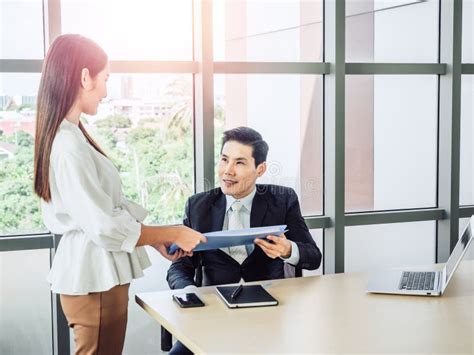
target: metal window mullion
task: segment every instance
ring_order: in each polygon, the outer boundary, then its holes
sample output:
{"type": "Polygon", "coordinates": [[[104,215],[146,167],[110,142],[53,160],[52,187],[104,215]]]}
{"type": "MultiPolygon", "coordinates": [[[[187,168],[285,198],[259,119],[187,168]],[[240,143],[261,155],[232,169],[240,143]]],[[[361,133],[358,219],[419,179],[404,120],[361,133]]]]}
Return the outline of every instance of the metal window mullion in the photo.
{"type": "Polygon", "coordinates": [[[344,182],[345,168],[345,45],[345,0],[339,1],[325,1],[324,22],[325,61],[330,63],[330,73],[324,77],[324,108],[325,112],[324,133],[324,201],[325,216],[331,219],[332,223],[330,227],[325,229],[323,246],[324,250],[324,273],[339,273],[344,272],[344,205],[345,187],[344,182]]]}
{"type": "Polygon", "coordinates": [[[461,206],[460,208],[459,217],[462,218],[470,218],[473,214],[474,216],[474,206],[461,206]]]}
{"type": "Polygon", "coordinates": [[[325,228],[330,227],[331,223],[331,221],[329,217],[323,216],[306,216],[305,218],[304,216],[305,223],[309,229],[321,229],[325,228]]]}
{"type": "Polygon", "coordinates": [[[346,74],[355,75],[444,75],[446,72],[446,64],[440,63],[346,63],[346,74]]]}
{"type": "Polygon", "coordinates": [[[438,228],[436,258],[436,262],[446,262],[458,238],[459,222],[459,192],[460,170],[460,120],[462,53],[462,0],[441,0],[440,17],[440,62],[448,64],[446,75],[439,76],[439,143],[438,186],[438,207],[446,211],[446,219],[438,221],[438,228]]]}
{"type": "Polygon", "coordinates": [[[61,0],[43,0],[43,16],[44,20],[43,24],[44,26],[44,44],[45,42],[44,55],[46,56],[47,51],[49,47],[53,41],[57,36],[61,34],[61,0]]]}
{"type": "Polygon", "coordinates": [[[445,211],[439,208],[432,208],[428,209],[407,210],[387,211],[379,211],[356,213],[349,213],[345,214],[345,218],[346,226],[374,225],[377,224],[402,223],[412,222],[427,221],[441,220],[445,218],[445,211]]]}
{"type": "Polygon", "coordinates": [[[39,59],[0,59],[0,73],[41,73],[42,68],[43,60],[39,59]]]}
{"type": "Polygon", "coordinates": [[[202,192],[214,187],[214,105],[213,82],[213,41],[212,0],[196,0],[193,2],[194,22],[194,60],[199,63],[198,71],[194,76],[194,120],[195,192],[202,192]]]}
{"type": "MultiPolygon", "coordinates": [[[[189,73],[193,74],[198,72],[199,63],[191,61],[122,61],[110,60],[111,72],[116,73],[189,73]]],[[[42,70],[43,60],[39,59],[0,59],[0,72],[15,73],[41,73],[42,70]]]]}
{"type": "Polygon", "coordinates": [[[314,75],[329,74],[329,63],[315,62],[236,62],[214,62],[214,73],[239,74],[310,74],[314,75]]]}
{"type": "Polygon", "coordinates": [[[111,72],[116,73],[198,73],[198,63],[193,61],[125,61],[111,60],[110,63],[111,68],[111,72]]]}
{"type": "Polygon", "coordinates": [[[462,64],[462,74],[469,75],[473,75],[474,73],[474,64],[468,63],[464,63],[466,64],[462,64]]]}
{"type": "Polygon", "coordinates": [[[4,252],[26,250],[30,250],[49,249],[53,247],[53,236],[50,234],[40,234],[36,235],[28,235],[22,236],[18,235],[14,236],[0,236],[0,252],[4,252]]]}

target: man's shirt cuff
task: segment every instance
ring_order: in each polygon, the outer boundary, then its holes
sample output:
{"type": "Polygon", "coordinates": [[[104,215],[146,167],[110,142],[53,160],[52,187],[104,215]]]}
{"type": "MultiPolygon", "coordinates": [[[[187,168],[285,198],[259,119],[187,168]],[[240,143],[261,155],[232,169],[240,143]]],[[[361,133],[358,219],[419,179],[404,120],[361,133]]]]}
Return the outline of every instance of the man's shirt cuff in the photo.
{"type": "Polygon", "coordinates": [[[300,259],[300,256],[299,249],[296,243],[292,241],[290,241],[291,245],[292,245],[291,249],[291,253],[289,257],[287,258],[280,257],[286,263],[290,264],[294,266],[297,265],[300,259]]]}

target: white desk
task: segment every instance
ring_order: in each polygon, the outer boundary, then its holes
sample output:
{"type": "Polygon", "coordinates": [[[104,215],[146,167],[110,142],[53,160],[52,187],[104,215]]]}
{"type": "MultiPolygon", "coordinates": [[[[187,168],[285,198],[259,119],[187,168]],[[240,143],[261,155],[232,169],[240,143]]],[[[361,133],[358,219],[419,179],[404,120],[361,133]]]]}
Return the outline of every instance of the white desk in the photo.
{"type": "Polygon", "coordinates": [[[366,294],[365,289],[369,275],[364,273],[331,275],[263,282],[268,291],[280,302],[280,306],[243,309],[228,309],[216,293],[214,287],[200,288],[198,294],[207,306],[202,308],[181,309],[172,300],[171,295],[179,290],[136,294],[136,300],[139,305],[190,349],[197,353],[389,353],[450,353],[474,354],[474,261],[466,261],[461,264],[444,295],[440,297],[399,296],[366,294]]]}

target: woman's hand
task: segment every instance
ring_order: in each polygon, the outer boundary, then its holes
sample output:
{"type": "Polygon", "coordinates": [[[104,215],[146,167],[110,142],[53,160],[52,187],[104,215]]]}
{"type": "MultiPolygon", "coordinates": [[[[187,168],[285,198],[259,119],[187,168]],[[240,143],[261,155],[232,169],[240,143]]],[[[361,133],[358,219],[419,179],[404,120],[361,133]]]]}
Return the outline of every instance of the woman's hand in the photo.
{"type": "Polygon", "coordinates": [[[149,226],[142,224],[141,227],[141,234],[136,246],[151,245],[167,259],[173,261],[181,257],[192,255],[192,250],[201,242],[207,242],[207,240],[201,233],[197,232],[192,229],[185,226],[149,226]],[[169,254],[167,248],[174,243],[181,249],[174,254],[169,254]]]}
{"type": "Polygon", "coordinates": [[[173,254],[168,254],[168,249],[169,245],[161,244],[162,243],[159,243],[152,245],[163,257],[173,262],[174,261],[182,257],[188,256],[192,256],[194,254],[191,252],[186,252],[181,249],[175,250],[177,251],[173,254]]]}
{"type": "Polygon", "coordinates": [[[190,228],[185,226],[179,226],[178,229],[174,243],[179,246],[182,251],[187,252],[191,252],[198,244],[207,242],[206,237],[190,228]]]}

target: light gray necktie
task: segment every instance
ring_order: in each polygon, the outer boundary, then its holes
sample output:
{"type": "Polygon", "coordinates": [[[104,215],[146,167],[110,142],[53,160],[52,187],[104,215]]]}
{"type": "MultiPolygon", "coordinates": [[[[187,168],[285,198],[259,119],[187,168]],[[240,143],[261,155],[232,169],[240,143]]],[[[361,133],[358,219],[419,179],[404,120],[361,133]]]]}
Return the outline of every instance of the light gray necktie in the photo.
{"type": "MultiPolygon", "coordinates": [[[[236,200],[232,205],[229,210],[228,215],[228,230],[243,229],[243,225],[240,214],[241,209],[243,206],[240,201],[236,200]]],[[[245,246],[235,246],[227,248],[226,252],[232,257],[240,264],[248,257],[247,250],[245,246]]]]}

